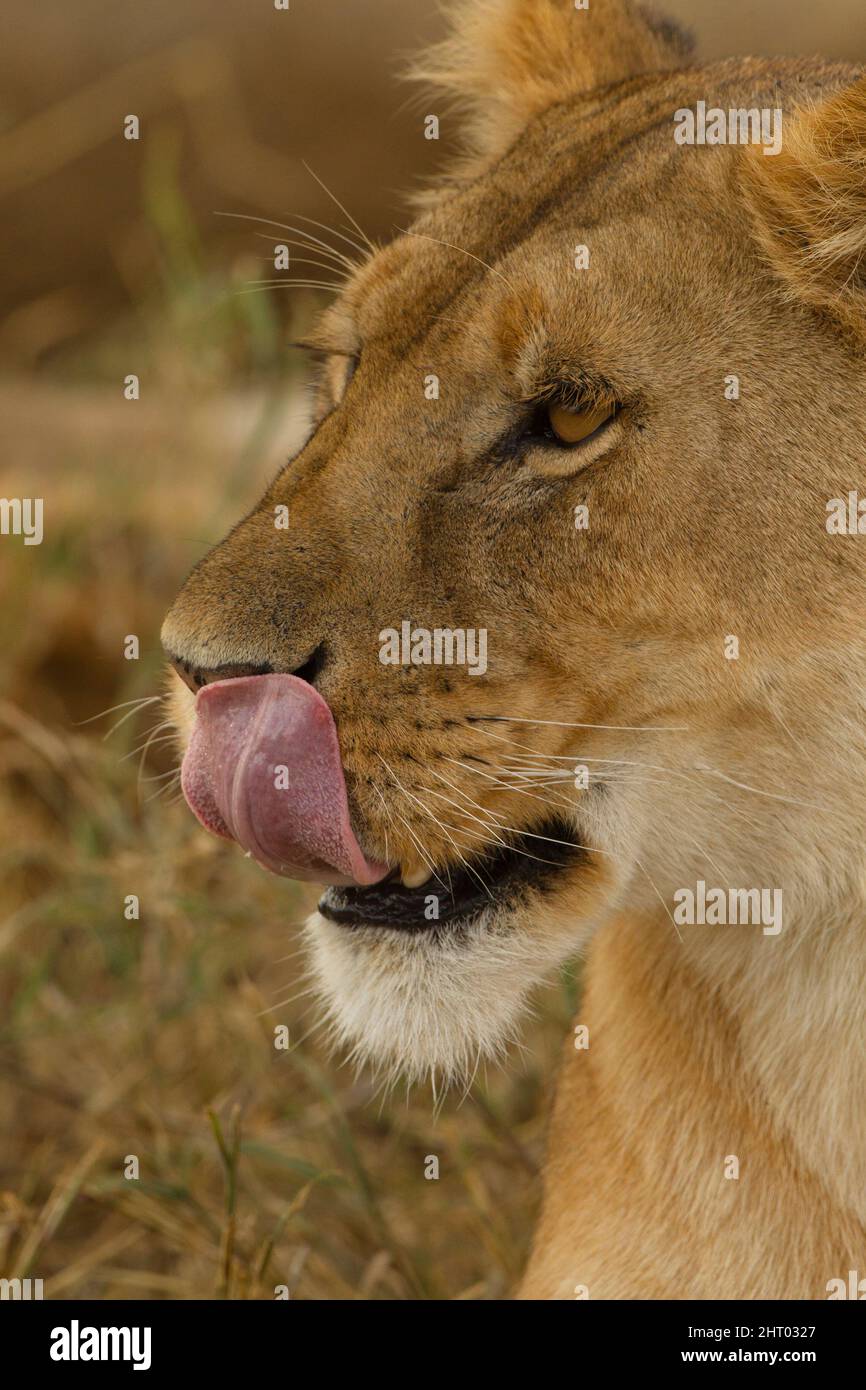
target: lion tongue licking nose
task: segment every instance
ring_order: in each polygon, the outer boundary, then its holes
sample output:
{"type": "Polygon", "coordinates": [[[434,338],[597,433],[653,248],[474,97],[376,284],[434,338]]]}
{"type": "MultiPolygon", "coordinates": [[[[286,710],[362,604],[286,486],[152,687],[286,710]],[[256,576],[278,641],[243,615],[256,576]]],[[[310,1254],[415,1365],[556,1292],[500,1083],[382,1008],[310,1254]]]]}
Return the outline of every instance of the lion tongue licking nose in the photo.
{"type": "Polygon", "coordinates": [[[226,838],[233,838],[263,866],[290,877],[341,885],[378,883],[388,872],[387,866],[367,860],[352,831],[335,723],[328,705],[311,685],[291,675],[273,674],[220,681],[204,686],[196,697],[196,727],[182,763],[182,787],[190,808],[207,829],[226,838]]]}

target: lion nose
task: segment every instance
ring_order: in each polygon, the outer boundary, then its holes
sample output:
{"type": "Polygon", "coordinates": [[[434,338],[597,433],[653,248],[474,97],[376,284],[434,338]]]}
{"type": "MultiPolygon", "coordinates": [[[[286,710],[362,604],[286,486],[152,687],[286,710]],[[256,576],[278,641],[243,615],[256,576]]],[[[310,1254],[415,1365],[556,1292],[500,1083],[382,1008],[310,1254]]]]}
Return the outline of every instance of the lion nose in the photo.
{"type": "Polygon", "coordinates": [[[194,693],[204,686],[216,681],[248,676],[271,674],[274,668],[268,663],[257,665],[252,664],[230,663],[211,668],[197,667],[180,657],[169,654],[169,660],[180,677],[194,693]]]}
{"type": "Polygon", "coordinates": [[[309,654],[301,664],[293,669],[286,667],[276,667],[269,662],[259,664],[249,663],[226,663],[210,668],[198,666],[166,650],[168,659],[181,678],[194,693],[206,685],[218,681],[250,676],[268,675],[276,672],[293,675],[315,687],[328,657],[326,645],[320,642],[309,654]]]}

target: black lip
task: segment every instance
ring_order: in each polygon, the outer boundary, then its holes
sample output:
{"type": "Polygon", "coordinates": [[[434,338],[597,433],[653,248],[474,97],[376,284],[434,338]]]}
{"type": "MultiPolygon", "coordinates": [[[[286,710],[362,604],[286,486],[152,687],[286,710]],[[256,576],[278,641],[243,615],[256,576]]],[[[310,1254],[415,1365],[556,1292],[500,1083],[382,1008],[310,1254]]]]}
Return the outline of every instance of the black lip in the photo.
{"type": "Polygon", "coordinates": [[[587,850],[575,843],[570,828],[558,821],[551,821],[532,833],[515,836],[510,845],[473,861],[474,874],[462,865],[452,867],[450,877],[441,872],[418,888],[406,888],[398,879],[363,888],[329,886],[317,906],[320,913],[330,921],[347,926],[384,926],[413,931],[467,925],[486,908],[515,904],[533,890],[540,891],[562,870],[587,858],[587,850]],[[431,894],[438,898],[438,916],[431,918],[429,912],[431,894]]]}

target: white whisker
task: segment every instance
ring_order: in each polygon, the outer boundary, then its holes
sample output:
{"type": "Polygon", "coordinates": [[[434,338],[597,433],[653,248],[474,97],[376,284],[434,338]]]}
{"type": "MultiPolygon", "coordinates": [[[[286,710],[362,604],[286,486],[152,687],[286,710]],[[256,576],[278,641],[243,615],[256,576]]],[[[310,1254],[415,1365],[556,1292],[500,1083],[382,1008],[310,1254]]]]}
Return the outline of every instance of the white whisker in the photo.
{"type": "Polygon", "coordinates": [[[332,191],[306,161],[302,160],[303,167],[305,168],[344,215],[362,238],[370,252],[375,253],[376,247],[352,215],[332,191]]]}
{"type": "Polygon", "coordinates": [[[563,728],[575,728],[624,732],[689,732],[686,726],[627,726],[547,720],[497,715],[481,716],[467,716],[469,722],[493,722],[522,723],[563,728]]]}

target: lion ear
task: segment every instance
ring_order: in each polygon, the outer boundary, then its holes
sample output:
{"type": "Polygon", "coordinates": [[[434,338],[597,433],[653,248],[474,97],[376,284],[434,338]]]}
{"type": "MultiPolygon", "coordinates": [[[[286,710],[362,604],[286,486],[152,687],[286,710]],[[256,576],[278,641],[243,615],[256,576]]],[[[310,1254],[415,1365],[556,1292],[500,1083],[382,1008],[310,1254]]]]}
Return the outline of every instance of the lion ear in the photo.
{"type": "Polygon", "coordinates": [[[504,151],[531,117],[564,98],[650,72],[677,68],[690,53],[691,41],[677,26],[626,0],[594,0],[579,9],[573,0],[459,0],[451,12],[452,35],[421,57],[409,75],[443,93],[464,112],[464,143],[471,159],[486,161],[504,151]]]}
{"type": "Polygon", "coordinates": [[[743,150],[743,186],[759,243],[790,297],[835,316],[862,337],[866,334],[866,78],[819,105],[803,108],[783,119],[781,151],[775,156],[765,156],[758,145],[743,150]]]}

